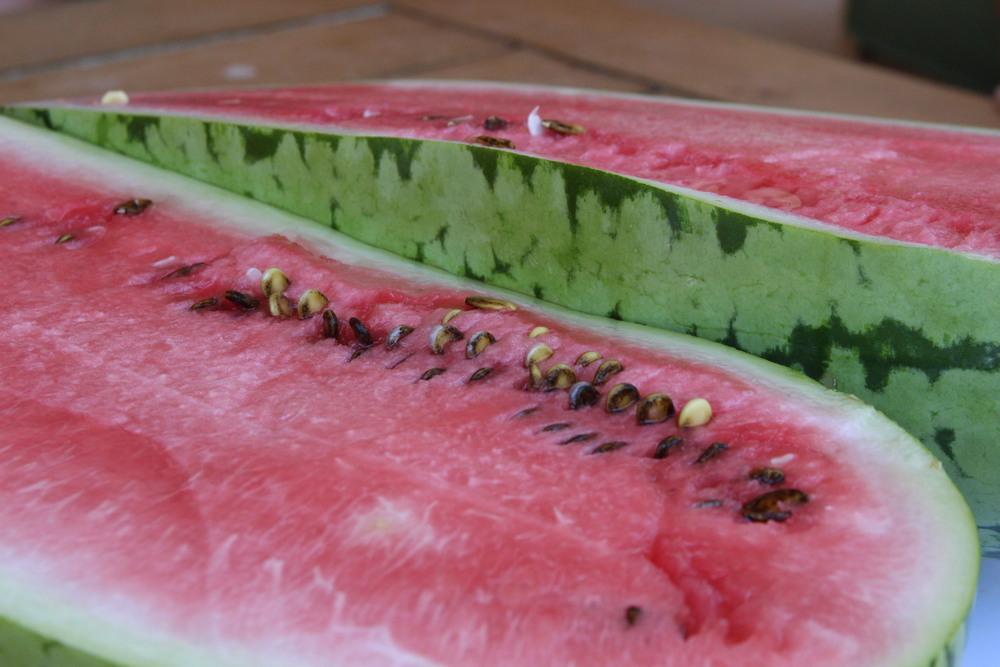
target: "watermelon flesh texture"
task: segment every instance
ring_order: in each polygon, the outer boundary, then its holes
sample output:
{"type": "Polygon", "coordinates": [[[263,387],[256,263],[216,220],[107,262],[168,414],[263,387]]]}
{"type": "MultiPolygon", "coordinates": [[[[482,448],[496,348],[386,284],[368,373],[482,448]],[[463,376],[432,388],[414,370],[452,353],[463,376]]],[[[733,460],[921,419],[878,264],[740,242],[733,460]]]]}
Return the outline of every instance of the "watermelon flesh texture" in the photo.
{"type": "Polygon", "coordinates": [[[696,334],[801,370],[829,386],[857,395],[897,420],[939,456],[975,511],[986,555],[1000,555],[1000,426],[994,400],[1000,389],[1000,315],[982,307],[982,295],[1000,291],[1000,267],[996,261],[998,133],[891,123],[658,99],[538,88],[405,82],[257,91],[212,91],[134,95],[128,107],[96,107],[94,102],[60,102],[9,109],[8,113],[244,194],[334,227],[359,240],[440,268],[585,312],[696,334]],[[543,116],[586,125],[584,135],[529,137],[523,118],[537,104],[543,116]],[[468,145],[478,135],[510,138],[518,149],[563,162],[468,145]],[[573,166],[570,161],[695,188],[689,189],[573,166]],[[511,125],[493,133],[482,127],[487,114],[503,116],[511,125]],[[393,140],[392,135],[443,139],[456,142],[393,140]]]}
{"type": "Polygon", "coordinates": [[[37,654],[64,651],[64,664],[185,665],[471,664],[902,665],[950,662],[975,582],[977,544],[968,511],[935,458],[873,410],[779,369],[707,343],[555,311],[533,302],[513,312],[474,311],[463,305],[471,285],[358,248],[291,216],[4,121],[0,123],[0,203],[20,220],[1,229],[0,257],[8,275],[29,278],[30,287],[10,291],[3,318],[0,474],[0,616],[25,637],[42,637],[37,654]],[[632,412],[611,416],[599,407],[572,411],[565,392],[525,391],[524,353],[541,340],[556,352],[546,365],[595,348],[626,367],[614,380],[669,393],[679,405],[696,395],[710,399],[717,413],[711,424],[679,433],[673,422],[639,427],[632,412]],[[256,271],[278,265],[293,279],[290,297],[309,287],[322,289],[343,321],[355,316],[367,324],[378,344],[351,360],[357,338],[346,325],[340,343],[321,337],[321,320],[278,319],[232,307],[192,312],[191,305],[234,288],[261,297],[256,271]],[[752,467],[774,465],[811,498],[784,522],[750,523],[740,515],[742,503],[770,489],[746,477],[752,467]],[[488,329],[498,340],[475,359],[466,359],[461,341],[439,356],[429,352],[428,333],[454,307],[464,309],[451,323],[468,334],[488,329]],[[115,215],[119,201],[150,196],[154,204],[137,216],[115,215]],[[685,443],[661,461],[650,457],[659,440],[676,433],[685,443]],[[389,329],[403,323],[416,329],[393,351],[382,346],[389,329]],[[714,441],[730,449],[700,464],[697,460],[714,441]],[[612,440],[629,444],[610,453],[591,453],[612,440]],[[481,366],[495,369],[484,381],[467,380],[481,366]],[[580,433],[599,434],[583,442],[559,444],[580,433]],[[551,330],[537,339],[526,334],[539,325],[551,330]],[[420,381],[430,367],[445,372],[420,381]]]}

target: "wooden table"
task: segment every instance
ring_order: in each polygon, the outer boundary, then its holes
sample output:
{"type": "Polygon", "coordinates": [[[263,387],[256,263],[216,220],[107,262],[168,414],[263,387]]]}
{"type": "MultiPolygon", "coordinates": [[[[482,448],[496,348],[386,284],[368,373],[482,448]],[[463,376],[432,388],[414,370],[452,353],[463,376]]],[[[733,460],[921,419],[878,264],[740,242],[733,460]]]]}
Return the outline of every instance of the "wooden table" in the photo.
{"type": "Polygon", "coordinates": [[[500,3],[459,0],[283,0],[243,0],[222,3],[203,0],[91,0],[83,2],[55,3],[0,17],[0,102],[104,92],[110,88],[130,90],[227,85],[313,83],[362,78],[460,78],[536,82],[620,90],[670,93],[691,97],[984,126],[1000,127],[1000,109],[990,98],[880,68],[667,15],[620,0],[504,0],[500,3]]]}

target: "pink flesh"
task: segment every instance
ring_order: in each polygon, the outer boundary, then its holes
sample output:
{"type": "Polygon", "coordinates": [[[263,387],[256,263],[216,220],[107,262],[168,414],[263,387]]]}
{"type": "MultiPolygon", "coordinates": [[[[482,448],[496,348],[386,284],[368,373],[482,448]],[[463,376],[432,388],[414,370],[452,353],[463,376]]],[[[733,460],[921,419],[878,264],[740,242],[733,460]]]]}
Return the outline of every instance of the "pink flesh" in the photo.
{"type": "Polygon", "coordinates": [[[888,501],[907,491],[878,476],[876,465],[838,459],[838,435],[785,417],[802,409],[789,399],[717,370],[594,336],[526,312],[465,311],[452,322],[468,334],[486,328],[499,339],[477,359],[465,359],[461,342],[439,357],[427,350],[428,333],[449,308],[462,305],[465,292],[403,283],[373,269],[348,268],[279,237],[251,238],[219,228],[173,201],[160,201],[137,218],[111,215],[115,203],[143,192],[98,192],[51,168],[44,174],[0,155],[0,213],[22,215],[22,222],[0,230],[0,262],[8,276],[30,277],[30,287],[8,291],[0,322],[4,382],[0,394],[0,544],[52,573],[51,586],[63,586],[96,615],[109,614],[107,599],[128,600],[129,612],[194,643],[278,647],[292,664],[311,665],[354,650],[349,633],[384,627],[400,649],[448,664],[585,664],[843,665],[878,656],[907,632],[892,616],[917,567],[908,549],[921,530],[888,501]],[[635,383],[643,393],[665,390],[679,404],[695,395],[710,398],[718,415],[710,425],[683,434],[687,443],[663,461],[649,458],[655,443],[677,430],[671,423],[638,427],[631,415],[610,416],[599,408],[570,412],[565,392],[537,393],[522,389],[528,330],[544,323],[559,362],[592,348],[620,358],[627,370],[615,379],[635,383]],[[246,270],[280,265],[293,279],[292,298],[308,286],[324,290],[342,321],[359,316],[380,340],[398,323],[417,327],[395,352],[377,346],[348,364],[352,334],[341,344],[319,338],[319,319],[278,321],[259,312],[190,312],[190,303],[234,288],[260,295],[246,270]],[[741,503],[768,489],[746,479],[749,469],[794,451],[796,459],[783,466],[789,483],[813,497],[785,523],[752,524],[739,518],[741,503]],[[856,515],[892,521],[891,535],[854,530],[856,515]],[[714,440],[733,447],[716,460],[696,466],[693,459],[714,440]],[[210,266],[187,277],[163,279],[166,273],[199,260],[210,266]],[[632,443],[613,454],[587,455],[594,446],[614,439],[632,443]],[[590,443],[558,446],[565,437],[590,430],[602,434],[590,443]],[[465,383],[476,367],[498,368],[480,384],[465,383]],[[633,627],[624,620],[629,604],[644,610],[633,627]],[[448,370],[431,381],[416,378],[436,365],[448,370]],[[540,434],[546,424],[566,421],[571,429],[540,434]],[[721,507],[695,508],[696,502],[723,499],[721,507]],[[66,232],[77,238],[59,246],[53,240],[66,232]],[[539,410],[520,419],[512,416],[533,405],[539,410]]]}
{"type": "Polygon", "coordinates": [[[619,98],[516,91],[507,89],[344,85],[339,86],[260,90],[138,94],[131,99],[129,111],[152,109],[339,127],[364,132],[463,141],[484,133],[511,139],[520,151],[730,196],[872,235],[1000,258],[1000,134],[980,134],[804,116],[795,116],[619,98]],[[537,104],[543,117],[586,126],[585,135],[530,137],[524,119],[537,104]],[[481,125],[489,114],[510,120],[508,129],[489,133],[481,125]],[[447,120],[420,120],[426,115],[464,119],[450,126],[447,120]]]}

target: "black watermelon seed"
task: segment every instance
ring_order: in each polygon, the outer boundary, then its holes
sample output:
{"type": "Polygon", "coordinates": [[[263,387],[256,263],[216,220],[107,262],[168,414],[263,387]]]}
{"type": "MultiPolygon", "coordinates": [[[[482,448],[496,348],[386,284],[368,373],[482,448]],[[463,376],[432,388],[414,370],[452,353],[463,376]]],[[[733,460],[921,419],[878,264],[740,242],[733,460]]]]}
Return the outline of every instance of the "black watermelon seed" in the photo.
{"type": "Polygon", "coordinates": [[[589,452],[592,454],[601,454],[613,452],[623,448],[629,445],[629,443],[625,441],[611,441],[599,445],[589,452]]]}
{"type": "Polygon", "coordinates": [[[722,442],[714,442],[703,451],[695,461],[695,464],[703,464],[718,457],[720,455],[729,449],[729,445],[722,442]]]}
{"type": "Polygon", "coordinates": [[[682,446],[685,440],[677,436],[673,435],[665,438],[659,442],[654,451],[652,458],[657,459],[663,459],[667,457],[671,451],[682,446]]]}

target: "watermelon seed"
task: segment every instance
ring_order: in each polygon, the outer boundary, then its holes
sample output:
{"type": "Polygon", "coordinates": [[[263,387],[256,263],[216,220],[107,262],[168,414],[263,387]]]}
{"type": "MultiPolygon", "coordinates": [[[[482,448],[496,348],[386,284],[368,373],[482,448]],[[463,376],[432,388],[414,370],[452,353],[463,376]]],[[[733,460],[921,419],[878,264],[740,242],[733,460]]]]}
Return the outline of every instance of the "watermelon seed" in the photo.
{"type": "Polygon", "coordinates": [[[689,428],[701,426],[710,422],[713,415],[711,405],[706,399],[700,398],[694,398],[687,402],[681,410],[677,418],[677,423],[680,428],[689,428]]]}
{"type": "Polygon", "coordinates": [[[535,338],[545,334],[549,332],[549,328],[544,326],[537,326],[532,328],[528,335],[529,338],[535,338]]]}
{"type": "Polygon", "coordinates": [[[444,373],[446,369],[440,367],[437,367],[426,370],[420,377],[419,380],[427,381],[439,375],[444,373]]]}
{"type": "Polygon", "coordinates": [[[621,383],[614,386],[607,395],[605,404],[605,408],[608,413],[619,413],[627,409],[639,400],[639,391],[634,385],[627,383],[621,383]]]}
{"type": "Polygon", "coordinates": [[[556,432],[564,430],[570,428],[572,424],[565,422],[556,422],[558,423],[553,423],[546,426],[541,429],[540,432],[556,432]]]}
{"type": "Polygon", "coordinates": [[[567,389],[576,382],[576,375],[572,368],[565,364],[557,364],[549,368],[544,377],[544,386],[547,391],[567,389]]]}
{"type": "Polygon", "coordinates": [[[723,501],[718,499],[712,499],[696,502],[693,507],[697,509],[708,508],[713,508],[722,506],[723,501]]]}
{"type": "Polygon", "coordinates": [[[322,327],[323,337],[339,341],[339,321],[334,311],[332,310],[325,310],[322,315],[323,323],[322,327]]]}
{"type": "Polygon", "coordinates": [[[602,359],[601,353],[594,351],[586,351],[579,355],[574,364],[585,367],[598,360],[602,359]]]}
{"type": "Polygon", "coordinates": [[[557,443],[560,445],[566,445],[590,441],[598,436],[599,434],[595,432],[587,432],[574,435],[557,443]]]}
{"type": "Polygon", "coordinates": [[[439,355],[444,353],[447,346],[452,342],[464,339],[464,334],[454,326],[450,325],[439,325],[430,331],[430,346],[433,353],[439,355]]]}
{"type": "Polygon", "coordinates": [[[272,267],[267,269],[262,275],[261,280],[261,289],[265,297],[269,298],[277,294],[283,294],[287,289],[291,283],[287,276],[284,272],[277,268],[272,267]]]}
{"type": "Polygon", "coordinates": [[[682,438],[673,435],[667,437],[660,441],[655,449],[652,457],[655,459],[664,459],[669,455],[670,451],[683,445],[684,442],[682,438]]]}
{"type": "Polygon", "coordinates": [[[406,325],[399,325],[391,330],[386,340],[386,349],[395,349],[405,337],[414,331],[413,327],[406,325]]]}
{"type": "Polygon", "coordinates": [[[308,319],[324,309],[328,305],[329,301],[327,297],[321,292],[315,289],[307,289],[300,297],[297,304],[297,311],[299,319],[308,319]]]}
{"type": "Polygon", "coordinates": [[[582,134],[585,130],[585,128],[579,125],[566,123],[553,119],[542,119],[542,126],[561,135],[575,135],[582,134]]]}
{"type": "Polygon", "coordinates": [[[722,442],[714,442],[707,447],[698,457],[695,461],[695,464],[703,464],[717,457],[729,449],[729,445],[722,442]]]}
{"type": "Polygon", "coordinates": [[[798,489],[778,489],[761,495],[749,501],[742,506],[741,513],[745,518],[753,522],[763,522],[772,521],[783,522],[791,515],[791,511],[786,506],[793,505],[802,505],[809,501],[808,495],[798,489]]]}
{"type": "Polygon", "coordinates": [[[672,400],[666,394],[660,393],[653,393],[642,399],[636,410],[637,424],[644,425],[660,423],[670,418],[674,415],[675,409],[672,400]]]}
{"type": "Polygon", "coordinates": [[[623,441],[610,441],[600,444],[588,453],[592,454],[600,454],[613,452],[625,447],[630,443],[623,441]]]}
{"type": "Polygon", "coordinates": [[[170,279],[190,276],[190,275],[199,271],[207,266],[207,264],[203,262],[197,262],[180,267],[161,277],[161,280],[165,280],[170,279]]]}
{"type": "Polygon", "coordinates": [[[227,290],[224,295],[225,299],[234,305],[245,310],[251,310],[256,309],[259,305],[259,300],[245,293],[234,290],[227,290]]]}
{"type": "Polygon", "coordinates": [[[496,342],[495,338],[489,331],[481,331],[472,335],[467,342],[465,354],[466,358],[471,359],[476,357],[480,354],[490,345],[496,342]]]}
{"type": "Polygon", "coordinates": [[[214,297],[210,297],[195,302],[188,308],[192,311],[213,310],[217,308],[219,304],[218,298],[214,297]]]}
{"type": "Polygon", "coordinates": [[[292,312],[291,302],[281,293],[272,293],[268,298],[268,306],[271,316],[281,318],[290,316],[292,312]]]}
{"type": "Polygon", "coordinates": [[[447,312],[442,319],[441,324],[447,324],[451,321],[457,316],[463,312],[462,309],[456,309],[452,309],[447,312]]]}
{"type": "Polygon", "coordinates": [[[784,473],[780,469],[769,467],[759,467],[751,470],[747,477],[764,485],[773,485],[782,483],[785,479],[784,473]]]}
{"type": "Polygon", "coordinates": [[[569,391],[569,408],[575,410],[594,405],[600,399],[600,393],[592,384],[582,381],[574,384],[569,391]]]}
{"type": "Polygon", "coordinates": [[[151,200],[143,198],[133,198],[117,205],[114,209],[114,215],[135,216],[140,214],[146,210],[153,203],[151,200]]]}
{"type": "Polygon", "coordinates": [[[367,327],[357,318],[353,317],[349,319],[349,325],[354,333],[357,341],[359,345],[365,348],[370,347],[374,342],[371,334],[367,327]]]}
{"type": "Polygon", "coordinates": [[[642,610],[639,606],[631,605],[626,608],[625,613],[625,619],[628,626],[634,626],[638,621],[642,614],[642,610]]]}
{"type": "Polygon", "coordinates": [[[455,117],[448,119],[447,124],[448,127],[452,127],[459,124],[472,120],[473,116],[470,114],[461,116],[455,117]]]}
{"type": "Polygon", "coordinates": [[[492,373],[493,369],[492,367],[484,367],[476,370],[469,378],[469,382],[475,382],[484,379],[492,373]]]}
{"type": "Polygon", "coordinates": [[[348,359],[348,363],[349,363],[355,360],[370,349],[370,346],[355,345],[348,359]]]}
{"type": "Polygon", "coordinates": [[[596,386],[603,384],[612,376],[619,373],[624,370],[624,366],[617,359],[609,359],[602,362],[595,373],[593,383],[596,386]]]}
{"type": "Polygon", "coordinates": [[[75,239],[74,234],[66,233],[61,235],[55,240],[55,244],[63,244],[71,241],[75,239]]]}
{"type": "Polygon", "coordinates": [[[20,222],[21,218],[17,216],[8,216],[0,219],[0,228],[4,228],[20,222]]]}
{"type": "Polygon", "coordinates": [[[386,368],[391,370],[397,368],[411,358],[415,353],[411,352],[401,358],[389,364],[386,368]]]}
{"type": "Polygon", "coordinates": [[[528,389],[540,389],[544,387],[544,377],[539,365],[536,363],[531,363],[529,366],[529,376],[528,389]]]}
{"type": "Polygon", "coordinates": [[[495,115],[491,115],[486,118],[483,124],[484,129],[488,131],[499,131],[507,128],[509,124],[507,120],[495,115]]]}
{"type": "Polygon", "coordinates": [[[553,350],[547,345],[543,343],[538,343],[528,350],[525,356],[524,365],[525,367],[530,368],[532,364],[537,364],[549,359],[553,354],[553,350]]]}
{"type": "Polygon", "coordinates": [[[535,413],[540,409],[541,405],[537,405],[527,408],[523,409],[513,415],[510,419],[518,419],[523,418],[535,413]]]}
{"type": "Polygon", "coordinates": [[[491,297],[477,296],[468,296],[465,300],[466,305],[476,309],[499,311],[512,311],[517,310],[517,306],[512,302],[491,297]]]}
{"type": "Polygon", "coordinates": [[[486,135],[480,135],[470,138],[472,142],[485,146],[495,148],[515,149],[516,148],[514,143],[508,139],[486,135]]]}

